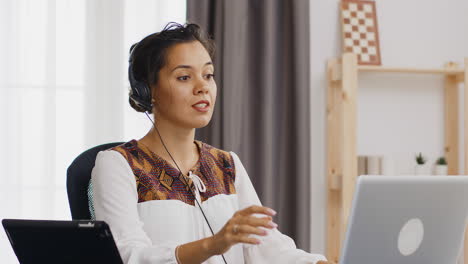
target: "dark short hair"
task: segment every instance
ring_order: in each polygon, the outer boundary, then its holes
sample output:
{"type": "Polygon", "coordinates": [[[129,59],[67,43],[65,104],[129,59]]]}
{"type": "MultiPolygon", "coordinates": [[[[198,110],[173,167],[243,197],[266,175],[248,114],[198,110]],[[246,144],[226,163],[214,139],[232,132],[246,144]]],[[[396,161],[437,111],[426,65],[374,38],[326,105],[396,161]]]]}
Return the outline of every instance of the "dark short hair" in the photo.
{"type": "MultiPolygon", "coordinates": [[[[133,77],[136,81],[145,83],[150,90],[148,94],[151,94],[151,86],[157,83],[159,78],[159,71],[166,65],[167,61],[168,49],[177,44],[195,41],[199,41],[208,52],[213,61],[215,48],[213,40],[209,38],[197,24],[189,23],[183,25],[173,22],[169,22],[162,31],[149,35],[139,42],[132,45],[130,51],[131,70],[133,73],[133,77]]],[[[137,105],[131,100],[129,100],[131,106],[138,112],[144,112],[146,111],[137,105]]],[[[150,97],[148,103],[151,104],[151,95],[150,97]]]]}

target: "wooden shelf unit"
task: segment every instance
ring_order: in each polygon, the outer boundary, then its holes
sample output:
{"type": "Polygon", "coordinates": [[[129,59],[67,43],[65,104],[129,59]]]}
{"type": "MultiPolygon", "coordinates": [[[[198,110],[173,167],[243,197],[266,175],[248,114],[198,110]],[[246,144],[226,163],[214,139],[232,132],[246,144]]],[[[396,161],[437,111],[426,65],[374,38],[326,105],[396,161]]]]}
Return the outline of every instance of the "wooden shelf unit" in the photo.
{"type": "MultiPolygon", "coordinates": [[[[328,186],[327,193],[327,245],[326,254],[329,260],[338,262],[352,203],[357,176],[357,124],[357,100],[358,78],[360,72],[371,72],[417,74],[441,74],[445,76],[444,86],[445,106],[445,153],[448,164],[448,173],[452,175],[460,174],[458,170],[459,166],[458,158],[459,148],[459,100],[459,92],[458,87],[460,82],[464,82],[465,91],[464,96],[464,170],[463,174],[468,174],[468,90],[468,58],[464,58],[464,67],[452,62],[447,63],[443,68],[437,69],[403,68],[376,66],[365,66],[357,64],[357,55],[350,53],[344,53],[341,58],[330,59],[327,64],[327,79],[328,83],[327,94],[327,175],[328,186]]],[[[465,235],[465,244],[464,249],[465,263],[468,263],[468,231],[465,235]]]]}

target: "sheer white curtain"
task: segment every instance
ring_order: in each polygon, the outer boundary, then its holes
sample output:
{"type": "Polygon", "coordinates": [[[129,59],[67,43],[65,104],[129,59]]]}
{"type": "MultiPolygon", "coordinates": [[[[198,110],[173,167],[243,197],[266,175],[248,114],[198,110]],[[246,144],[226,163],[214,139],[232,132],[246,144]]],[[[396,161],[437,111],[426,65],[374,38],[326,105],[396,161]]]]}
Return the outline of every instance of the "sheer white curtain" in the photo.
{"type": "MultiPolygon", "coordinates": [[[[2,141],[2,150],[0,156],[0,218],[49,219],[71,219],[66,192],[66,168],[79,153],[92,146],[113,141],[125,141],[142,136],[151,125],[144,115],[134,112],[127,104],[128,83],[127,79],[128,53],[130,45],[152,32],[161,30],[166,23],[171,21],[185,23],[186,5],[184,0],[0,0],[0,137],[2,141]]],[[[2,228],[0,232],[0,263],[18,263],[2,228]]]]}

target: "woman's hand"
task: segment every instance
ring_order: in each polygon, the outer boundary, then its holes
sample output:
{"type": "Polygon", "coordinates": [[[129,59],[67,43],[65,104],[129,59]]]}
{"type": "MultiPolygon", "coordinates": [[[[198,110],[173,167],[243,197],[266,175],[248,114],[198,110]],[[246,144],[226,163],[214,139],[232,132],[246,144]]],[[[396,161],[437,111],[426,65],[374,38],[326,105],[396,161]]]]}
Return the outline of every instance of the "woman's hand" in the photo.
{"type": "Polygon", "coordinates": [[[337,264],[337,263],[329,261],[318,261],[317,264],[337,264]]]}
{"type": "Polygon", "coordinates": [[[250,207],[237,211],[232,217],[218,233],[211,237],[207,245],[209,251],[214,255],[219,255],[224,253],[230,249],[234,245],[238,243],[255,244],[259,244],[261,241],[249,235],[267,236],[267,231],[259,227],[262,227],[272,229],[277,227],[277,224],[272,222],[272,218],[276,213],[275,211],[269,208],[261,206],[250,206],[250,207]],[[255,214],[263,214],[267,217],[257,217],[252,215],[255,214]]]}

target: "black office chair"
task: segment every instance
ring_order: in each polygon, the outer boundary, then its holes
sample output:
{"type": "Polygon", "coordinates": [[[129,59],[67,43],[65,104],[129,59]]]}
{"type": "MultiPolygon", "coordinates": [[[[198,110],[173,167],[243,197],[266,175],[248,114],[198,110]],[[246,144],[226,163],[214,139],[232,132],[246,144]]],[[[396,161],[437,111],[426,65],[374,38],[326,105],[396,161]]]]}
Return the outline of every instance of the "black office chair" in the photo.
{"type": "Polygon", "coordinates": [[[91,177],[91,173],[94,166],[96,157],[98,152],[109,149],[124,143],[125,142],[116,142],[114,143],[109,143],[100,145],[89,149],[80,154],[70,165],[67,170],[67,190],[70,209],[73,220],[86,219],[86,220],[91,219],[91,215],[89,209],[88,192],[88,188],[91,177]]]}

